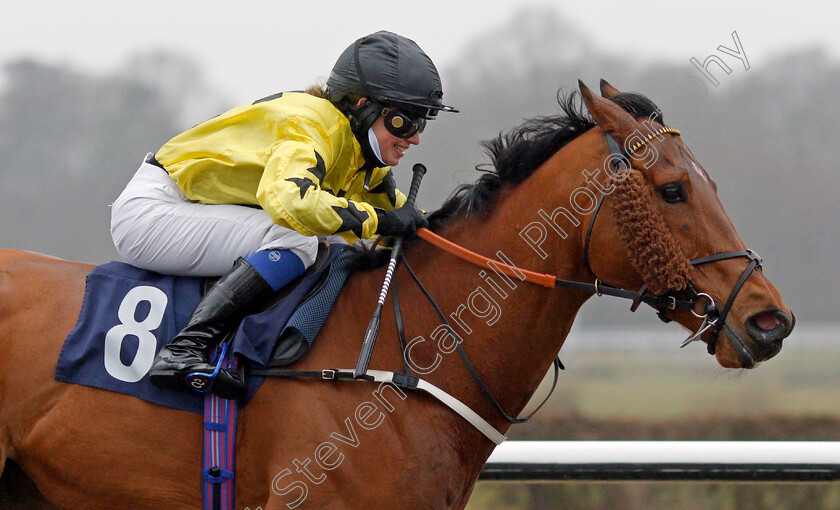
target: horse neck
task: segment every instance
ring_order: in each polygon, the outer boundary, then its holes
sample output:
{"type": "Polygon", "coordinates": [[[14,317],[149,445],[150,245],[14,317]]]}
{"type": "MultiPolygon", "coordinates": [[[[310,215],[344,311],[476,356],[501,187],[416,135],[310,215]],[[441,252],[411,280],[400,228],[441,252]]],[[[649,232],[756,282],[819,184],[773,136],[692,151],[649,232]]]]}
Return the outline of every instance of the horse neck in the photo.
{"type": "MultiPolygon", "coordinates": [[[[462,340],[462,347],[493,394],[508,414],[515,415],[525,407],[563,343],[580,307],[589,296],[540,286],[514,278],[504,278],[487,267],[477,267],[419,241],[411,243],[407,258],[462,340]]],[[[565,240],[547,225],[539,210],[552,213],[563,196],[567,208],[572,190],[584,184],[581,162],[565,157],[561,150],[523,183],[500,193],[487,216],[454,219],[441,233],[444,237],[471,250],[492,258],[506,258],[518,268],[552,274],[561,278],[579,280],[589,278],[583,260],[582,240],[585,223],[582,217],[578,228],[565,227],[565,240]],[[544,259],[519,233],[533,222],[541,222],[549,235],[542,245],[548,254],[544,259]]],[[[503,431],[509,426],[481,393],[456,353],[451,353],[430,378],[456,390],[456,394],[503,431]]],[[[432,329],[434,321],[425,327],[432,329]]]]}

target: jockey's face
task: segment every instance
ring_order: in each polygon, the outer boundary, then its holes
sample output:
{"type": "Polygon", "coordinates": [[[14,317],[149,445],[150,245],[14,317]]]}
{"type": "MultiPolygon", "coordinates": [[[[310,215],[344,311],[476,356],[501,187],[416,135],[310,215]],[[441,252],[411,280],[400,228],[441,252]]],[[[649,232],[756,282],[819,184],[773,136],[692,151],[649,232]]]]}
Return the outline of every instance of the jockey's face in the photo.
{"type": "Polygon", "coordinates": [[[372,128],[379,144],[381,154],[383,162],[390,166],[394,166],[398,165],[405,152],[410,146],[419,144],[420,140],[420,136],[419,132],[414,134],[409,138],[400,138],[392,134],[385,126],[385,117],[380,115],[374,123],[372,128]]]}

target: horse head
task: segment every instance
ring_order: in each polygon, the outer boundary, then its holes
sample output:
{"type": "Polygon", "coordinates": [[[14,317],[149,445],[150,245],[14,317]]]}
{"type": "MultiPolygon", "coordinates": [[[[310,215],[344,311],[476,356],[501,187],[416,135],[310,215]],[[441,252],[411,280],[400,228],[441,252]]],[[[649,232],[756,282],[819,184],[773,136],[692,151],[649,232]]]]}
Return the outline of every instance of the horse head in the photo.
{"type": "Polygon", "coordinates": [[[597,126],[594,130],[603,138],[605,169],[612,179],[602,187],[603,207],[596,208],[584,239],[588,270],[600,281],[613,286],[631,289],[643,287],[643,292],[694,302],[693,309],[660,309],[662,320],[673,320],[697,333],[688,340],[702,339],[721,365],[728,368],[750,368],[778,353],[794,325],[794,315],[783,302],[779,293],[761,270],[761,259],[744,245],[718,198],[716,185],[685,144],[678,131],[667,126],[658,107],[645,97],[634,93],[623,93],[601,80],[602,98],[580,83],[582,98],[597,126]]]}

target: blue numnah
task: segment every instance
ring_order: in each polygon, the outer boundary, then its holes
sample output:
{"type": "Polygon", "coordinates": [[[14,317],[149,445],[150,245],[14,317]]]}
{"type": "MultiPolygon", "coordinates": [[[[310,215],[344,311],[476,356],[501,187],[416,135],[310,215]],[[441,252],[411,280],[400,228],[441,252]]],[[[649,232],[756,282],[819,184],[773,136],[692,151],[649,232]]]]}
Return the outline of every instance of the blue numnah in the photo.
{"type": "MultiPolygon", "coordinates": [[[[150,363],[152,335],[155,341],[155,353],[184,326],[201,295],[205,279],[163,275],[118,262],[111,262],[97,267],[87,275],[82,309],[76,325],[64,342],[56,369],[55,380],[95,387],[135,396],[151,402],[178,409],[203,413],[204,395],[190,390],[168,390],[155,387],[149,383],[147,374],[150,363]],[[106,350],[108,354],[108,370],[106,370],[106,350]],[[119,314],[121,304],[123,308],[122,320],[119,314]]],[[[277,306],[244,320],[232,342],[233,352],[248,360],[251,367],[266,367],[269,361],[276,341],[287,327],[294,327],[303,333],[307,343],[311,345],[349,273],[346,262],[351,257],[348,249],[340,245],[330,247],[329,262],[322,271],[329,271],[329,277],[318,293],[301,304],[302,300],[319,280],[321,273],[310,274],[277,306]]],[[[242,406],[253,396],[264,378],[249,376],[246,380],[250,391],[242,406]]]]}

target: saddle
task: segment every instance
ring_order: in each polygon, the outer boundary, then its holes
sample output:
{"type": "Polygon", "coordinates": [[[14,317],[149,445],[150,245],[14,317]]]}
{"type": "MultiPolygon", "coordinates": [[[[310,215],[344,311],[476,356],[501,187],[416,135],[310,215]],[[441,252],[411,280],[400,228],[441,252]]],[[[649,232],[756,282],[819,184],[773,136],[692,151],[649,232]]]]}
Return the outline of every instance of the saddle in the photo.
{"type": "MultiPolygon", "coordinates": [[[[203,397],[202,393],[155,388],[148,380],[147,374],[155,355],[185,324],[209,282],[202,278],[163,275],[119,262],[111,262],[97,267],[88,274],[82,308],[75,327],[66,338],[56,368],[55,380],[111,390],[177,409],[202,413],[203,397]]],[[[237,330],[226,339],[229,345],[228,351],[241,360],[240,367],[268,368],[288,365],[299,359],[309,350],[350,272],[349,261],[351,252],[346,245],[330,245],[321,241],[315,262],[304,274],[288,285],[261,311],[244,319],[237,330]]],[[[247,379],[248,395],[240,404],[245,405],[264,379],[260,375],[247,379]]]]}
{"type": "MultiPolygon", "coordinates": [[[[322,239],[319,243],[315,262],[303,274],[281,290],[275,298],[266,306],[264,311],[279,306],[286,301],[300,283],[308,278],[315,278],[311,287],[301,299],[300,303],[306,303],[324,289],[329,280],[330,272],[324,270],[332,261],[330,254],[330,245],[322,239]]],[[[308,350],[311,345],[312,338],[307,342],[307,338],[297,325],[285,327],[278,338],[272,352],[268,367],[278,367],[292,364],[303,356],[308,350]]]]}

